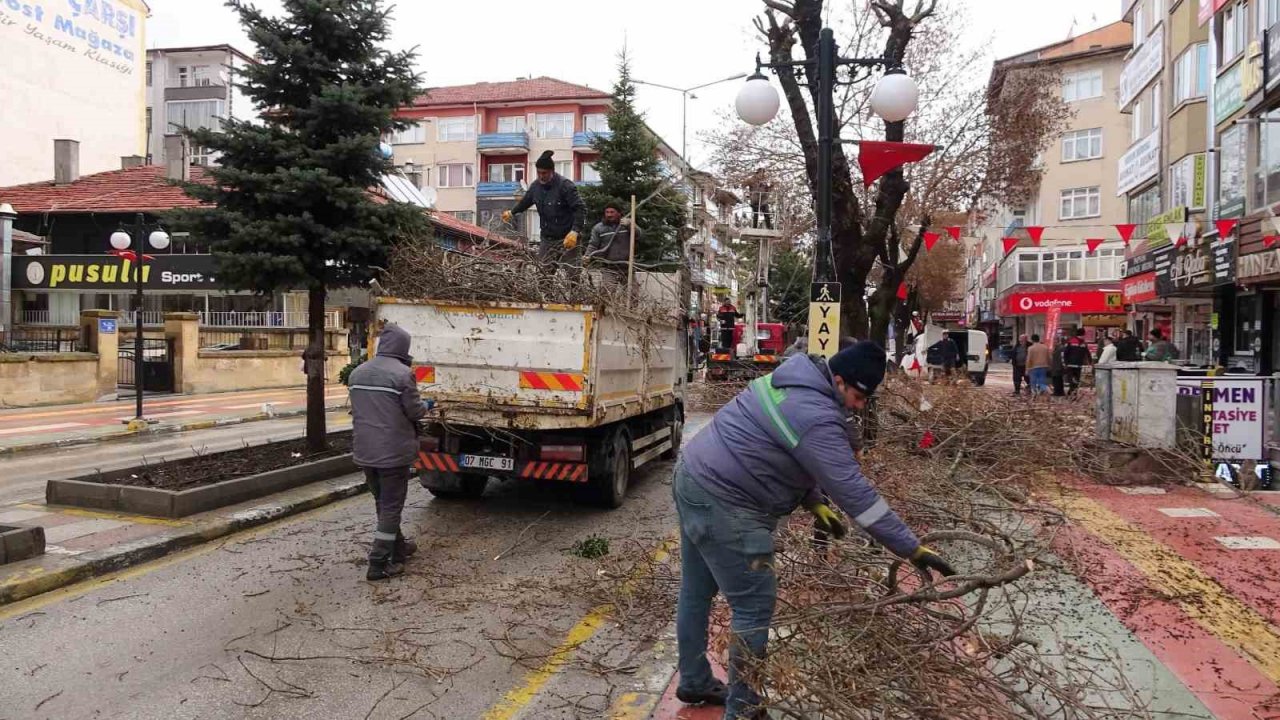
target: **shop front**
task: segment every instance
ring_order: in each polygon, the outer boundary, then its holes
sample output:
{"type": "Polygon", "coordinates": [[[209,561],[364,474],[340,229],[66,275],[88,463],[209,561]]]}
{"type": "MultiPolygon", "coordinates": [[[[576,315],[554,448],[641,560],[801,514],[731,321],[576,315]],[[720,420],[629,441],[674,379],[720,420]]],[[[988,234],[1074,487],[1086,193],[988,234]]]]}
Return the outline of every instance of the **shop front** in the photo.
{"type": "Polygon", "coordinates": [[[1150,274],[1154,280],[1155,292],[1164,311],[1152,315],[1151,322],[1141,328],[1146,334],[1152,328],[1160,327],[1163,335],[1178,348],[1178,360],[1187,365],[1206,367],[1216,364],[1215,341],[1215,289],[1220,285],[1230,285],[1234,279],[1234,240],[1223,241],[1212,236],[1193,239],[1180,246],[1171,244],[1160,247],[1150,253],[1153,268],[1150,274]]]}
{"type": "Polygon", "coordinates": [[[1236,289],[1229,325],[1230,357],[1231,366],[1253,373],[1268,374],[1280,372],[1280,314],[1280,243],[1273,239],[1268,244],[1261,233],[1263,228],[1270,232],[1269,222],[1251,223],[1250,231],[1242,231],[1239,254],[1236,263],[1236,289]]]}
{"type": "Polygon", "coordinates": [[[1000,317],[1014,320],[1016,333],[1045,335],[1050,314],[1057,315],[1057,328],[1070,335],[1083,327],[1087,338],[1091,342],[1109,328],[1122,326],[1125,318],[1121,288],[1082,289],[1027,292],[1011,292],[1001,297],[998,305],[1000,317]]]}

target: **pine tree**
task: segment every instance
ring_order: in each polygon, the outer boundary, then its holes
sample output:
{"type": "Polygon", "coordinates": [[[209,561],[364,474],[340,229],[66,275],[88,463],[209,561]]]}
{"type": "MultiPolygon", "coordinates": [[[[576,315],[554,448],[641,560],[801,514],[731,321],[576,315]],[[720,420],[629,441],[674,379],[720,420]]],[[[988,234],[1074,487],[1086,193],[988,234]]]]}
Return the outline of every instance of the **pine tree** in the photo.
{"type": "Polygon", "coordinates": [[[172,221],[211,243],[220,282],[231,288],[265,293],[304,288],[308,291],[309,343],[304,355],[307,378],[307,441],[313,450],[326,447],[324,407],[324,315],[327,288],[366,283],[385,260],[388,244],[400,238],[424,233],[427,219],[420,208],[375,200],[370,191],[391,167],[378,148],[383,132],[403,125],[393,120],[394,109],[409,103],[422,92],[412,52],[390,52],[384,47],[389,35],[389,15],[380,0],[285,0],[283,17],[269,17],[242,0],[228,0],[257,48],[258,64],[247,65],[236,80],[262,116],[260,122],[224,120],[222,131],[191,130],[186,133],[192,143],[220,153],[219,166],[209,168],[212,184],[188,184],[186,192],[212,207],[181,213],[172,221]]]}
{"type": "Polygon", "coordinates": [[[667,180],[672,171],[665,168],[658,154],[658,142],[635,107],[635,86],[631,79],[629,59],[625,50],[619,55],[619,77],[613,88],[613,104],[607,116],[611,137],[596,135],[591,146],[600,155],[594,164],[602,179],[599,185],[581,187],[581,193],[591,222],[599,221],[607,204],[616,203],[625,217],[630,211],[630,197],[635,194],[637,202],[637,226],[642,232],[636,247],[637,262],[650,265],[678,262],[681,257],[681,231],[686,222],[687,196],[667,180]]]}

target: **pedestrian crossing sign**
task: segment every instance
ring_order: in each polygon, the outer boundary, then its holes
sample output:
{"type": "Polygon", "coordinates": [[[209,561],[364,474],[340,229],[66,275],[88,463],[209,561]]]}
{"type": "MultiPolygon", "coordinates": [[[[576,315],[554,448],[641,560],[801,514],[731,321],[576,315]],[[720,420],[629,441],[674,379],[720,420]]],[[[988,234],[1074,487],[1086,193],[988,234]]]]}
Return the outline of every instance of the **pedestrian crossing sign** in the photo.
{"type": "Polygon", "coordinates": [[[839,347],[841,284],[837,282],[814,282],[811,286],[811,297],[808,320],[809,331],[808,336],[808,352],[829,358],[837,352],[839,347]]]}

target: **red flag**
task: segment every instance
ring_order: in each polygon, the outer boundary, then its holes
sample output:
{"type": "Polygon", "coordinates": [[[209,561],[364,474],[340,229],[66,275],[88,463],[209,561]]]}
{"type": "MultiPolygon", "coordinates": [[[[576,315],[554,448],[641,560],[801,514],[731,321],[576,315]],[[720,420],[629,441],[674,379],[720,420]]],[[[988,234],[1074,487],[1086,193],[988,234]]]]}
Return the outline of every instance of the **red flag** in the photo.
{"type": "Polygon", "coordinates": [[[902,282],[899,286],[896,295],[898,299],[904,301],[908,299],[908,287],[906,283],[902,282]]]}
{"type": "Polygon", "coordinates": [[[1087,250],[1089,254],[1093,254],[1099,246],[1105,242],[1105,239],[1086,239],[1087,250]]]}
{"type": "Polygon", "coordinates": [[[1001,239],[1004,247],[1004,251],[1006,255],[1012,251],[1019,243],[1019,239],[1014,237],[1006,237],[1001,239]]]}
{"type": "Polygon", "coordinates": [[[1175,243],[1175,247],[1184,247],[1187,243],[1187,238],[1183,235],[1179,235],[1175,243]]]}
{"type": "Polygon", "coordinates": [[[1264,247],[1269,248],[1274,244],[1280,241],[1280,236],[1273,236],[1265,236],[1263,239],[1264,247]]]}
{"type": "Polygon", "coordinates": [[[934,151],[935,146],[931,145],[880,141],[864,141],[859,141],[859,151],[858,162],[864,176],[864,185],[869,188],[872,183],[886,173],[898,168],[906,163],[922,160],[934,151]]]}
{"type": "Polygon", "coordinates": [[[1225,241],[1238,224],[1238,219],[1225,219],[1223,220],[1217,220],[1216,223],[1220,241],[1225,241]]]}
{"type": "Polygon", "coordinates": [[[952,237],[953,241],[958,242],[960,241],[961,231],[961,227],[957,226],[950,226],[945,228],[948,234],[952,237]]]}
{"type": "Polygon", "coordinates": [[[1025,228],[1034,245],[1039,246],[1045,228],[1041,226],[1028,226],[1025,228]]]}
{"type": "Polygon", "coordinates": [[[926,430],[926,431],[919,442],[918,447],[921,449],[930,449],[935,443],[936,439],[931,430],[926,430]]]}
{"type": "Polygon", "coordinates": [[[921,370],[921,365],[918,356],[913,355],[912,359],[912,363],[909,369],[913,371],[917,371],[921,370]]]}
{"type": "Polygon", "coordinates": [[[931,232],[925,232],[923,235],[925,247],[927,251],[931,251],[940,238],[939,234],[931,232]]]}
{"type": "Polygon", "coordinates": [[[1129,244],[1136,228],[1136,224],[1117,224],[1115,226],[1126,246],[1129,244]]]}

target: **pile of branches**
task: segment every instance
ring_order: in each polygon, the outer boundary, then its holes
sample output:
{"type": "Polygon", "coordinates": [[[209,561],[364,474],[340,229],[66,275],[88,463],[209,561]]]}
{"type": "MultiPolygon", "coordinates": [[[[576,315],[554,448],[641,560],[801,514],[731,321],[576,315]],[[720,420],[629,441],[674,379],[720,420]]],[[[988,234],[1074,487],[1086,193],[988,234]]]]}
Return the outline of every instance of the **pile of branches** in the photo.
{"type": "MultiPolygon", "coordinates": [[[[1083,450],[1094,426],[1089,403],[1030,403],[970,387],[932,386],[897,376],[882,391],[874,424],[875,436],[862,469],[901,517],[958,569],[956,577],[927,579],[861,534],[827,544],[815,542],[808,516],[797,512],[780,531],[776,548],[779,600],[767,659],[753,671],[773,717],[833,720],[878,720],[882,718],[1073,719],[1148,717],[1141,689],[1129,686],[1118,658],[1074,647],[1061,631],[1079,624],[1068,602],[1052,607],[1044,601],[1069,577],[1049,552],[1063,518],[1057,510],[1034,499],[1055,477],[1084,476],[1095,470],[1083,450]]],[[[613,603],[634,627],[673,618],[679,566],[625,553],[609,559],[600,574],[600,600],[613,603]]],[[[713,621],[713,652],[723,660],[728,642],[728,609],[719,605],[713,621]]]]}

